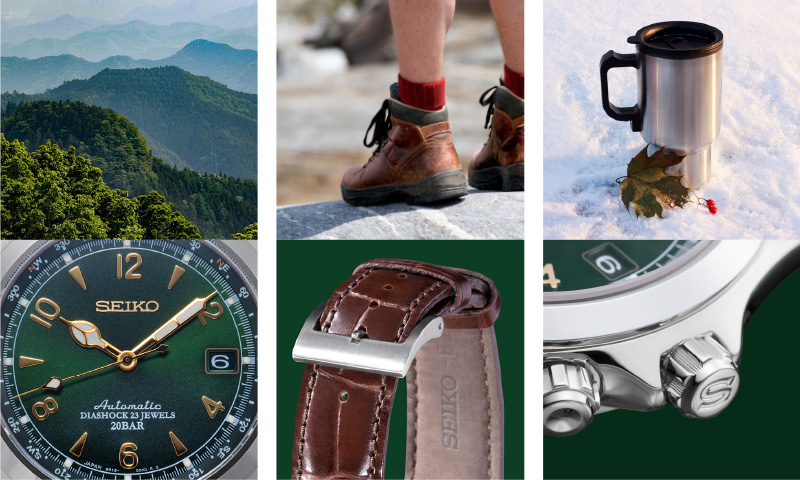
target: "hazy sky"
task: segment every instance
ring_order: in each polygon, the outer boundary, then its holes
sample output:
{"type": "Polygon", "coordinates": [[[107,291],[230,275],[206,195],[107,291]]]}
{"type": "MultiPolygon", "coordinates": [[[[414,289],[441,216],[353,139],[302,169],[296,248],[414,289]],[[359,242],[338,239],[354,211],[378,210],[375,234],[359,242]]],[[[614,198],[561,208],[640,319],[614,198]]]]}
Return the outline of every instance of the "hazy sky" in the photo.
{"type": "MultiPolygon", "coordinates": [[[[114,20],[124,16],[131,10],[137,7],[150,5],[157,6],[167,6],[173,4],[177,0],[138,0],[134,2],[129,0],[0,0],[0,12],[3,20],[16,24],[25,24],[57,17],[66,14],[70,14],[77,17],[89,16],[106,21],[114,20]]],[[[210,2],[217,3],[224,0],[203,0],[210,2]]]]}

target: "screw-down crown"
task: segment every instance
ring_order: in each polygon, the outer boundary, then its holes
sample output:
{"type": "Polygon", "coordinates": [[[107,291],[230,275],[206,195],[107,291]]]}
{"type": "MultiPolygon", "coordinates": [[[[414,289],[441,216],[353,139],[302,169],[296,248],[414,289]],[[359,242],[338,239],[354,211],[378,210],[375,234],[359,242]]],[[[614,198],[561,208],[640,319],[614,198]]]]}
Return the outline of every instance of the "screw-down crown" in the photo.
{"type": "Polygon", "coordinates": [[[739,375],[731,354],[709,333],[703,335],[686,340],[670,350],[662,358],[662,384],[666,400],[685,416],[692,418],[710,418],[722,412],[731,402],[738,390],[739,384],[739,375]]]}

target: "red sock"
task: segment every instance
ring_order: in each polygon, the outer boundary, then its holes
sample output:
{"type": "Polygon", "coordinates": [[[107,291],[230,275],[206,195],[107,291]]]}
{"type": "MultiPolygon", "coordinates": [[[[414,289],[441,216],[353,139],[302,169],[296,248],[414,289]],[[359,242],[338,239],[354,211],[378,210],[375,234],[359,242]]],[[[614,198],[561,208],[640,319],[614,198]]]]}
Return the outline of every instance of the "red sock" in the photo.
{"type": "Polygon", "coordinates": [[[443,78],[434,83],[427,83],[423,84],[415,83],[405,80],[402,76],[398,75],[398,83],[400,99],[403,103],[416,108],[427,110],[439,110],[443,108],[445,104],[445,79],[443,78]]]}
{"type": "Polygon", "coordinates": [[[504,85],[516,95],[524,99],[524,73],[519,73],[512,71],[509,67],[504,65],[504,85]]]}

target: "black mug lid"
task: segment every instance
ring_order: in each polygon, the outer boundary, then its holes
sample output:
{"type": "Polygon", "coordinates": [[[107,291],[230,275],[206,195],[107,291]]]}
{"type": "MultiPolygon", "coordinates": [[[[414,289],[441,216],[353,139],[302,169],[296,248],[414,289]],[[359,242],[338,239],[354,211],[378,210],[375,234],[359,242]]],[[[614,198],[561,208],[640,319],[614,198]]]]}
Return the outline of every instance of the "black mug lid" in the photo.
{"type": "Polygon", "coordinates": [[[635,35],[628,38],[629,43],[637,45],[637,49],[642,53],[657,57],[675,59],[687,59],[703,57],[714,54],[722,49],[723,41],[723,33],[718,29],[702,23],[679,21],[672,21],[653,24],[639,30],[635,35]]]}

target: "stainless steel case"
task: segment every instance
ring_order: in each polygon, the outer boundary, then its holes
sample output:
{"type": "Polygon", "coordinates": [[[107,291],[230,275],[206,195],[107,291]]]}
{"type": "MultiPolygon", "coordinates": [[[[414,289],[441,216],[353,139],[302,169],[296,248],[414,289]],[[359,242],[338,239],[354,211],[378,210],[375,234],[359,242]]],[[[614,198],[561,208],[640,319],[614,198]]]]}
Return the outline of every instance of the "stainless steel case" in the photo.
{"type": "Polygon", "coordinates": [[[616,409],[647,411],[659,409],[670,403],[686,416],[705,418],[719,414],[733,399],[739,384],[737,369],[741,357],[743,328],[758,305],[783,279],[800,266],[800,241],[764,241],[728,240],[701,242],[689,256],[639,279],[581,291],[544,294],[544,432],[554,436],[573,435],[590,423],[593,415],[616,409]]]}

